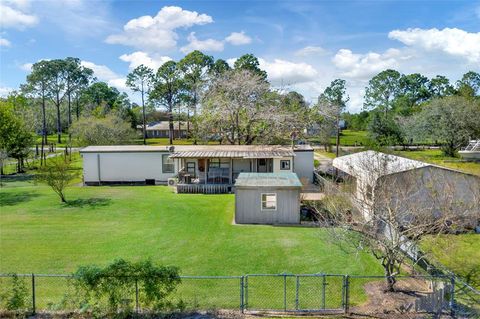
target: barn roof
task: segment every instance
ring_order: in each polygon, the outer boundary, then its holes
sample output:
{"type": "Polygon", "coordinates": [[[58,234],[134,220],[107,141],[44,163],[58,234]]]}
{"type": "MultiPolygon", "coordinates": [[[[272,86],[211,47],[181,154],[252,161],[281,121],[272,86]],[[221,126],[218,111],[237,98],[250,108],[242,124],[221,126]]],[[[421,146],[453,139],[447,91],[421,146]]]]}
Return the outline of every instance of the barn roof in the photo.
{"type": "Polygon", "coordinates": [[[367,178],[373,181],[383,176],[429,166],[431,166],[431,164],[393,155],[370,150],[339,157],[333,160],[333,166],[352,176],[365,179],[367,178]]]}
{"type": "Polygon", "coordinates": [[[240,173],[235,183],[236,187],[273,187],[296,188],[301,188],[302,185],[296,173],[240,173]]]}

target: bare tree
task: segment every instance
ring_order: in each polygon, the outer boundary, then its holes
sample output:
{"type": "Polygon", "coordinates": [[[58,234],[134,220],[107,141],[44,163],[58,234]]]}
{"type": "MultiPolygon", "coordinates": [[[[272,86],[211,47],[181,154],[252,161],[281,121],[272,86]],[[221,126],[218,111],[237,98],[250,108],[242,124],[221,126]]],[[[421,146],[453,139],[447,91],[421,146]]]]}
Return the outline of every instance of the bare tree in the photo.
{"type": "Polygon", "coordinates": [[[66,203],[65,191],[67,187],[71,185],[78,176],[78,171],[72,167],[72,163],[69,159],[65,158],[65,159],[60,156],[51,158],[47,161],[43,167],[41,167],[35,177],[37,182],[43,183],[51,187],[54,192],[59,196],[62,203],[66,203]]]}
{"type": "Polygon", "coordinates": [[[350,176],[344,185],[329,184],[325,188],[326,196],[323,202],[324,208],[330,213],[329,217],[337,227],[331,229],[335,240],[351,244],[358,249],[368,248],[381,263],[387,278],[387,291],[395,291],[396,278],[407,256],[419,262],[424,257],[418,249],[420,241],[427,235],[436,235],[469,226],[475,226],[480,219],[480,178],[473,176],[381,153],[369,151],[362,153],[353,160],[344,162],[344,169],[350,176]],[[354,231],[345,231],[346,228],[354,231]]]}

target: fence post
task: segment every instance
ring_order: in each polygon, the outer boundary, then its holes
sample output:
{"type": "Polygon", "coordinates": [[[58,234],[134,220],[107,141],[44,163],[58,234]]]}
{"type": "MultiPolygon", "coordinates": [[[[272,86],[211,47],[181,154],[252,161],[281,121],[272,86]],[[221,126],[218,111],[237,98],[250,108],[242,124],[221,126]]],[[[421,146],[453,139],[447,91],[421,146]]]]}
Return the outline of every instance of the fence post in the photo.
{"type": "Polygon", "coordinates": [[[248,307],[248,275],[246,275],[244,281],[244,309],[247,309],[248,307]]]}
{"type": "Polygon", "coordinates": [[[241,313],[244,313],[244,276],[241,276],[240,279],[240,307],[241,313]]]}
{"type": "Polygon", "coordinates": [[[455,276],[452,275],[450,279],[451,281],[450,303],[449,301],[450,305],[451,317],[454,318],[455,318],[455,276]]]}
{"type": "Polygon", "coordinates": [[[287,309],[287,274],[285,273],[283,274],[284,282],[284,286],[283,284],[284,292],[284,311],[288,310],[287,309]]]}
{"type": "Polygon", "coordinates": [[[326,287],[327,283],[326,282],[326,278],[325,274],[321,275],[323,276],[322,289],[322,306],[324,310],[326,307],[326,299],[325,301],[326,293],[326,287]]]}
{"type": "Polygon", "coordinates": [[[32,314],[35,315],[36,313],[36,307],[35,284],[35,276],[32,272],[32,304],[32,314]]]}
{"type": "Polygon", "coordinates": [[[347,275],[344,277],[345,283],[345,290],[344,309],[346,314],[350,313],[349,312],[349,279],[349,275],[347,275]]]}
{"type": "Polygon", "coordinates": [[[296,277],[296,287],[295,304],[296,310],[299,310],[299,290],[300,282],[300,278],[297,274],[296,277]]]}
{"type": "Polygon", "coordinates": [[[135,281],[135,285],[136,301],[136,312],[138,315],[139,311],[139,295],[138,282],[138,278],[136,278],[135,281]]]}

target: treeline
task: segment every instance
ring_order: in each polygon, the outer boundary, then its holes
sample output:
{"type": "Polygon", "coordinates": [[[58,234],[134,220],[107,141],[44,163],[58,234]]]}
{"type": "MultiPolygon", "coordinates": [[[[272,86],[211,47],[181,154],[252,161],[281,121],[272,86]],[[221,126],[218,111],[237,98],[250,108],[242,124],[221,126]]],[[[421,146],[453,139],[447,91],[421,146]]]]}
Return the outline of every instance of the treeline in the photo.
{"type": "Polygon", "coordinates": [[[460,80],[453,85],[446,77],[438,75],[431,79],[417,73],[405,75],[393,70],[385,70],[373,77],[366,88],[364,102],[363,111],[357,114],[344,113],[343,117],[346,121],[349,128],[355,130],[367,130],[371,139],[380,146],[391,145],[408,145],[414,143],[433,143],[441,146],[445,155],[453,157],[460,148],[466,144],[468,140],[480,137],[480,74],[472,71],[465,73],[460,80]]]}
{"type": "Polygon", "coordinates": [[[378,145],[396,145],[428,140],[441,143],[446,154],[453,155],[468,139],[480,136],[479,113],[480,74],[468,71],[454,86],[444,75],[429,79],[419,73],[404,75],[394,70],[385,70],[373,77],[366,88],[363,111],[357,114],[345,113],[349,99],[346,80],[336,79],[322,92],[315,104],[308,104],[302,95],[294,91],[287,92],[273,88],[267,80],[267,73],[260,68],[258,59],[253,54],[246,54],[237,59],[232,67],[224,60],[214,58],[199,51],[193,51],[178,61],[168,61],[155,70],[141,64],[128,74],[125,85],[138,94],[140,105],[132,103],[127,94],[96,79],[93,70],[84,66],[78,58],[43,60],[34,64],[25,84],[0,102],[3,120],[6,124],[1,126],[0,158],[12,157],[18,160],[19,171],[37,137],[41,135],[40,160],[44,161],[45,153],[44,148],[49,134],[56,133],[58,143],[91,145],[131,143],[141,137],[136,128],[143,127],[143,143],[146,143],[146,124],[168,119],[170,133],[169,143],[173,143],[173,120],[185,121],[192,143],[203,143],[214,140],[220,143],[236,144],[285,143],[307,137],[303,133],[313,134],[322,144],[329,145],[331,136],[340,134],[340,121],[345,120],[349,128],[356,130],[368,130],[371,138],[378,145]]]}

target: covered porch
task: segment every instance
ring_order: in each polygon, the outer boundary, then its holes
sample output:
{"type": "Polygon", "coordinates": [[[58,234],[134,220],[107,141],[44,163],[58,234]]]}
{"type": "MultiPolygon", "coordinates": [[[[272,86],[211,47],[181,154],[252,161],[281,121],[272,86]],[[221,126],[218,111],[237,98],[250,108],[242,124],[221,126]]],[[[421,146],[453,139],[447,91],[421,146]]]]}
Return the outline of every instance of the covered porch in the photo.
{"type": "MultiPolygon", "coordinates": [[[[291,163],[295,154],[290,150],[280,149],[264,150],[266,149],[259,150],[252,146],[252,150],[235,150],[233,145],[227,146],[219,146],[214,149],[210,148],[203,150],[173,152],[169,157],[175,161],[178,172],[177,192],[182,193],[228,193],[233,191],[233,186],[240,173],[259,172],[270,173],[275,171],[275,165],[279,166],[280,161],[291,163]]],[[[284,166],[290,170],[290,164],[284,166]]]]}

